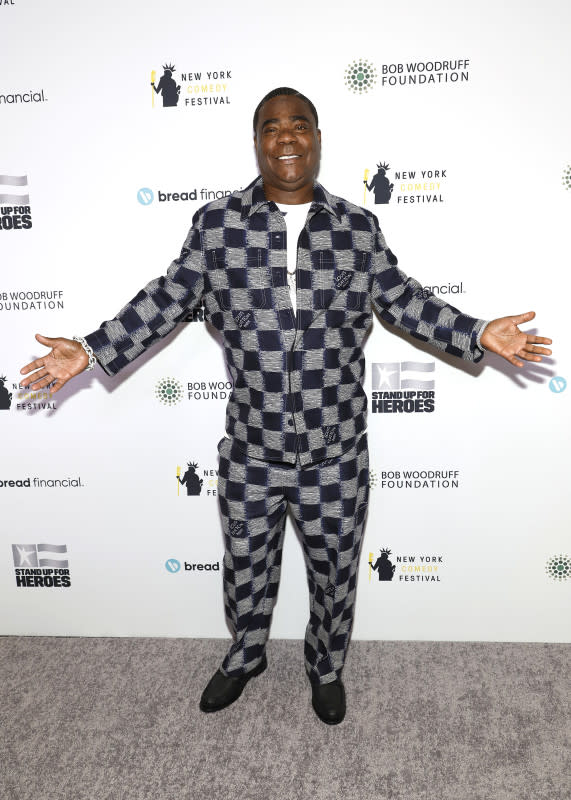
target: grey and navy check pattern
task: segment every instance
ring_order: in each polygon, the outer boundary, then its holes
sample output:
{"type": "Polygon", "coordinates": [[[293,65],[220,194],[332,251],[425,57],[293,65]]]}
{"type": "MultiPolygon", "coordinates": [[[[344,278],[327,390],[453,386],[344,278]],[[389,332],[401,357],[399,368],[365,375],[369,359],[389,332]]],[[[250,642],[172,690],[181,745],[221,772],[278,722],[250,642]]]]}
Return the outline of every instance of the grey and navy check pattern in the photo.
{"type": "Polygon", "coordinates": [[[358,559],[367,507],[369,478],[367,440],[365,432],[358,437],[355,446],[336,458],[303,468],[285,464],[265,463],[249,457],[235,442],[225,437],[219,444],[219,467],[218,490],[225,542],[224,571],[224,598],[227,619],[235,639],[221,667],[225,674],[235,676],[250,672],[260,663],[263,656],[278,590],[286,514],[289,503],[301,535],[310,592],[310,616],[306,631],[304,653],[306,670],[312,683],[329,683],[340,677],[348,645],[354,614],[358,559]]]}
{"type": "Polygon", "coordinates": [[[316,182],[313,202],[298,241],[297,272],[297,315],[293,311],[287,283],[287,248],[285,219],[275,204],[266,199],[260,177],[246,189],[209,204],[197,212],[179,258],[172,263],[166,275],[149,283],[112,319],[85,338],[107,374],[115,374],[186,317],[190,310],[204,300],[208,322],[222,332],[226,361],[235,385],[227,406],[226,432],[252,457],[267,461],[306,465],[337,456],[353,446],[366,426],[366,396],[362,386],[365,366],[362,343],[372,322],[372,305],[385,320],[444,351],[477,362],[483,355],[476,339],[486,322],[462,314],[400,271],[372,213],[331,194],[316,182]]]}

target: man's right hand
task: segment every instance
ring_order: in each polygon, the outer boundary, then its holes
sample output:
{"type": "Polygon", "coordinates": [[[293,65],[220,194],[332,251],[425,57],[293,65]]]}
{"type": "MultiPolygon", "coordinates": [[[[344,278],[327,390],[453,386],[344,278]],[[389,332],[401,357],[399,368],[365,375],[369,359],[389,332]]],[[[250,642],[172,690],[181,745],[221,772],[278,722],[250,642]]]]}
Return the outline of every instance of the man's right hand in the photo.
{"type": "Polygon", "coordinates": [[[55,393],[72,378],[84,371],[89,362],[88,356],[80,343],[70,339],[60,337],[56,338],[48,338],[36,333],[36,340],[43,345],[53,348],[46,356],[36,359],[22,368],[20,372],[24,375],[31,373],[28,377],[20,381],[21,385],[25,387],[31,386],[35,391],[54,383],[49,392],[55,393]]]}

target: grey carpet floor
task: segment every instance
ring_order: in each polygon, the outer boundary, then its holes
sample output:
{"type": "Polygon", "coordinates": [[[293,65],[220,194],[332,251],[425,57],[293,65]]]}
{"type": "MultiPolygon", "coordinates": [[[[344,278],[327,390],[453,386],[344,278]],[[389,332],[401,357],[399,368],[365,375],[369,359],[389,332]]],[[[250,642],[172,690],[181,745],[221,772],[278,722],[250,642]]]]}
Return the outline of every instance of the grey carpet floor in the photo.
{"type": "Polygon", "coordinates": [[[0,642],[0,789],[2,800],[68,799],[73,800],[168,800],[181,797],[220,800],[563,800],[571,798],[569,688],[569,646],[561,644],[523,644],[420,642],[352,642],[344,676],[348,698],[348,714],[341,726],[324,726],[313,713],[303,667],[301,642],[278,640],[268,644],[269,669],[249,684],[239,702],[219,713],[204,715],[198,709],[199,694],[226,651],[222,640],[1,637],[0,642]]]}

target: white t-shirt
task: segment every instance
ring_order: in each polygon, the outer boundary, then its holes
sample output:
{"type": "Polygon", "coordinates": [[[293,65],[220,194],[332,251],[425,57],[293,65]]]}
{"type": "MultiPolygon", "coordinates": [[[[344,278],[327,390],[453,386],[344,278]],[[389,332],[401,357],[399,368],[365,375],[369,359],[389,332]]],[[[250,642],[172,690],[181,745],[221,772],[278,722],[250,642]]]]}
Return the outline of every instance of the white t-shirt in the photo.
{"type": "Polygon", "coordinates": [[[293,205],[281,204],[276,204],[284,216],[287,230],[287,277],[292,305],[295,313],[296,311],[296,280],[297,250],[298,238],[305,224],[311,203],[306,203],[293,205]]]}

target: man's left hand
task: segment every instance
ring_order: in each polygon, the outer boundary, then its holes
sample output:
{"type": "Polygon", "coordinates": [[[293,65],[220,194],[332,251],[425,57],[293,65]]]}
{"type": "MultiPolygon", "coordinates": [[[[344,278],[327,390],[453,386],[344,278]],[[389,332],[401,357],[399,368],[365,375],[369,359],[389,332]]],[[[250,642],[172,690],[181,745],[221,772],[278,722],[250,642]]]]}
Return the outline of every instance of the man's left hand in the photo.
{"type": "Polygon", "coordinates": [[[528,322],[535,317],[535,312],[531,311],[519,315],[502,317],[491,321],[486,327],[481,337],[481,343],[484,349],[499,355],[515,366],[522,367],[523,363],[522,359],[529,361],[540,362],[543,356],[551,356],[551,350],[538,345],[551,344],[552,340],[547,338],[529,335],[519,330],[518,325],[528,322]]]}

